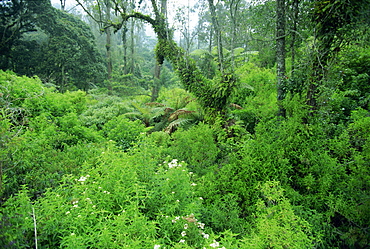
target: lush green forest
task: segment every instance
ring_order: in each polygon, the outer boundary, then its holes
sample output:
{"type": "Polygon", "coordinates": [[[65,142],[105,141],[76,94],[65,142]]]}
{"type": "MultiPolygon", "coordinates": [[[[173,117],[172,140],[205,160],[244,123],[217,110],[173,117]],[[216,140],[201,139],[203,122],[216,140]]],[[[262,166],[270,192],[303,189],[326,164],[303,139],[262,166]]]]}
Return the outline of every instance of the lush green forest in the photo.
{"type": "Polygon", "coordinates": [[[370,2],[366,0],[351,1],[343,0],[205,0],[179,5],[178,1],[156,0],[95,0],[57,1],[59,8],[53,7],[50,0],[7,0],[0,3],[0,248],[7,248],[254,248],[370,248],[370,2]],[[154,30],[155,37],[148,34],[148,29],[154,30]]]}

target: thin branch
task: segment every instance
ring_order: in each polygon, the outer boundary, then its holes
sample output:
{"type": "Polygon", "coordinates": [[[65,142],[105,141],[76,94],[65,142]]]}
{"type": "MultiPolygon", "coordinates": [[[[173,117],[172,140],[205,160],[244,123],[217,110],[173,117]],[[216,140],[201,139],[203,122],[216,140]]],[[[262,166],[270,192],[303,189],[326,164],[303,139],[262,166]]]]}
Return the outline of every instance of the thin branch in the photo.
{"type": "Polygon", "coordinates": [[[33,216],[34,226],[35,242],[35,249],[38,249],[38,244],[37,240],[38,242],[37,235],[37,226],[36,219],[35,210],[33,206],[32,207],[33,216]]]}
{"type": "Polygon", "coordinates": [[[83,9],[94,21],[98,23],[102,23],[104,21],[96,19],[90,12],[90,11],[86,9],[84,5],[78,0],[75,1],[83,8],[83,9]]]}

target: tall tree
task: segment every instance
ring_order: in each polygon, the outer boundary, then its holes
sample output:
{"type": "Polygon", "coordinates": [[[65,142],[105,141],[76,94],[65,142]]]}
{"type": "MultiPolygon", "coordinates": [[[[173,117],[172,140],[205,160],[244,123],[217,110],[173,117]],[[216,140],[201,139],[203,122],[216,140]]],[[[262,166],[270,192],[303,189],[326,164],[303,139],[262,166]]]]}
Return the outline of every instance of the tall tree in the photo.
{"type": "MultiPolygon", "coordinates": [[[[5,70],[9,69],[21,74],[32,76],[37,75],[44,81],[55,84],[62,91],[76,88],[88,90],[92,85],[97,85],[102,84],[105,70],[101,66],[101,55],[97,53],[93,37],[90,29],[85,23],[62,11],[56,9],[52,7],[49,1],[40,2],[30,1],[17,5],[18,1],[8,7],[17,6],[17,11],[13,17],[7,20],[14,23],[15,26],[23,26],[25,27],[15,32],[5,32],[5,34],[13,34],[9,37],[3,36],[4,40],[9,39],[6,43],[6,47],[11,48],[2,58],[1,68],[5,70]]],[[[5,31],[10,29],[5,27],[5,31]]]]}
{"type": "MultiPolygon", "coordinates": [[[[282,101],[285,96],[285,89],[286,69],[285,60],[286,56],[285,35],[286,35],[285,30],[286,19],[285,14],[285,0],[276,0],[276,50],[277,72],[277,96],[278,102],[282,101]]],[[[280,107],[279,108],[279,115],[285,116],[284,111],[279,102],[280,107]]]]}
{"type": "Polygon", "coordinates": [[[224,73],[224,64],[223,45],[221,31],[221,27],[219,23],[218,17],[216,12],[216,8],[214,4],[213,0],[208,0],[209,8],[211,13],[212,23],[217,45],[218,58],[219,68],[222,74],[224,73]]]}
{"type": "Polygon", "coordinates": [[[104,24],[113,27],[117,30],[121,29],[126,21],[132,18],[139,19],[148,23],[152,26],[157,36],[158,40],[156,51],[155,49],[158,66],[161,66],[166,58],[171,62],[182,82],[185,89],[193,93],[204,107],[208,110],[214,113],[225,113],[227,101],[230,94],[236,83],[235,75],[229,74],[221,74],[221,76],[213,82],[207,79],[197,67],[195,61],[185,54],[185,52],[172,40],[172,33],[168,26],[166,16],[162,13],[166,5],[166,0],[162,0],[160,7],[156,0],[151,0],[152,11],[153,16],[136,11],[131,11],[129,12],[121,6],[121,1],[113,0],[113,9],[120,14],[122,21],[115,23],[112,22],[104,24]]]}
{"type": "MultiPolygon", "coordinates": [[[[169,40],[168,31],[169,33],[167,22],[166,23],[167,15],[167,0],[161,0],[160,3],[160,9],[159,13],[156,6],[155,8],[155,5],[152,6],[155,10],[156,19],[159,20],[164,27],[163,34],[160,35],[164,37],[169,40]]],[[[153,102],[158,98],[160,87],[160,80],[161,68],[163,64],[163,59],[156,61],[154,75],[154,84],[152,90],[151,101],[153,102]]]]}
{"type": "Polygon", "coordinates": [[[8,0],[10,1],[5,1],[0,4],[0,69],[7,69],[12,66],[12,60],[10,55],[12,50],[12,48],[15,44],[22,36],[25,33],[37,30],[36,26],[37,20],[35,17],[39,14],[47,10],[51,7],[50,0],[41,0],[37,2],[29,0],[8,0]]]}
{"type": "Polygon", "coordinates": [[[238,23],[237,25],[238,19],[238,15],[241,1],[239,0],[231,0],[229,4],[229,9],[231,20],[231,47],[230,45],[231,53],[231,63],[232,71],[234,71],[235,65],[234,50],[237,37],[237,33],[238,27],[237,29],[238,23]]]}
{"type": "MultiPolygon", "coordinates": [[[[107,61],[107,66],[108,78],[110,79],[112,76],[112,67],[113,67],[112,63],[111,46],[112,48],[111,37],[111,28],[109,27],[105,27],[106,39],[106,43],[107,61]]],[[[111,1],[109,0],[104,0],[104,5],[106,17],[106,19],[110,21],[111,19],[111,1]]]]}
{"type": "Polygon", "coordinates": [[[62,12],[63,11],[65,10],[66,0],[60,0],[61,8],[62,12]]]}
{"type": "Polygon", "coordinates": [[[317,101],[318,87],[325,79],[327,72],[329,63],[341,49],[345,41],[351,39],[351,31],[358,23],[360,17],[362,17],[362,10],[368,10],[369,2],[368,0],[351,1],[343,0],[312,0],[312,11],[311,15],[315,30],[315,48],[312,65],[312,71],[307,96],[307,103],[311,106],[313,110],[317,109],[317,101]]]}

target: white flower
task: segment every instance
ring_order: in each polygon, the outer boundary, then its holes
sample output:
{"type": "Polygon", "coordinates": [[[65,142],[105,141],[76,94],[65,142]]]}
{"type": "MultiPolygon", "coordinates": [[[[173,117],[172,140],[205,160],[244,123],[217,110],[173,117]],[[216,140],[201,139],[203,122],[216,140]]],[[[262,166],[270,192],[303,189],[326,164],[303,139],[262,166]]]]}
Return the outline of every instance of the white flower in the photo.
{"type": "Polygon", "coordinates": [[[184,231],[182,231],[181,234],[183,237],[186,236],[186,232],[184,231]]]}
{"type": "Polygon", "coordinates": [[[180,200],[176,200],[176,202],[180,202],[180,200]]]}
{"type": "Polygon", "coordinates": [[[185,243],[185,240],[182,239],[178,242],[181,243],[185,243]]]}
{"type": "MultiPolygon", "coordinates": [[[[182,166],[179,164],[178,163],[178,159],[173,159],[172,161],[168,163],[169,168],[180,167],[182,166]]],[[[166,163],[165,161],[164,163],[166,163]]]]}
{"type": "Polygon", "coordinates": [[[66,215],[70,214],[70,211],[68,211],[67,210],[66,215]]]}
{"type": "Polygon", "coordinates": [[[83,176],[81,176],[79,180],[78,178],[78,181],[82,182],[86,181],[87,178],[83,176]]]}
{"type": "Polygon", "coordinates": [[[198,198],[201,200],[203,200],[203,198],[201,197],[198,198]]]}
{"type": "Polygon", "coordinates": [[[77,203],[76,205],[73,205],[73,208],[78,208],[78,207],[77,203]]]}
{"type": "Polygon", "coordinates": [[[194,183],[191,183],[191,186],[196,186],[198,184],[194,183]]]}
{"type": "Polygon", "coordinates": [[[208,239],[209,238],[209,234],[205,234],[204,231],[202,234],[205,239],[208,239]]]}
{"type": "Polygon", "coordinates": [[[160,245],[154,245],[154,249],[159,249],[160,247],[160,245]]]}
{"type": "Polygon", "coordinates": [[[176,216],[178,217],[174,217],[176,218],[172,220],[173,223],[177,223],[175,222],[180,219],[180,216],[176,216]]]}
{"type": "Polygon", "coordinates": [[[198,226],[199,228],[204,229],[205,224],[204,223],[200,223],[199,221],[198,226]]]}
{"type": "Polygon", "coordinates": [[[71,236],[75,236],[75,233],[71,233],[71,236]]]}
{"type": "Polygon", "coordinates": [[[78,202],[78,200],[76,200],[71,203],[73,204],[77,204],[78,202]]]}
{"type": "Polygon", "coordinates": [[[212,242],[210,245],[210,246],[215,248],[219,246],[219,244],[215,239],[213,244],[212,242]]]}
{"type": "Polygon", "coordinates": [[[187,229],[188,228],[188,224],[184,224],[184,229],[187,229]]]}

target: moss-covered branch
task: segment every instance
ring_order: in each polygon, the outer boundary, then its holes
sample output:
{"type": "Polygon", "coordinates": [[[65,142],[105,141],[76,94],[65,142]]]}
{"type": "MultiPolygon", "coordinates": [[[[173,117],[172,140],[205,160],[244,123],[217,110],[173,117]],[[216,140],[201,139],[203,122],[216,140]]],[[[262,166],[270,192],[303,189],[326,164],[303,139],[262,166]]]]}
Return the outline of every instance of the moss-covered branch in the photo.
{"type": "Polygon", "coordinates": [[[214,80],[207,79],[196,65],[195,61],[185,54],[184,50],[177,45],[173,40],[165,39],[159,39],[156,50],[156,55],[160,64],[166,58],[172,63],[185,89],[194,94],[206,109],[218,112],[224,112],[226,107],[228,97],[231,94],[232,90],[236,83],[235,75],[222,75],[214,80]]]}
{"type": "Polygon", "coordinates": [[[162,65],[165,58],[169,60],[174,67],[185,89],[195,95],[203,106],[208,110],[224,113],[226,107],[227,99],[236,83],[234,75],[221,73],[221,75],[217,79],[211,80],[206,78],[196,65],[195,61],[185,54],[184,50],[173,41],[171,37],[171,31],[169,30],[163,10],[158,8],[156,1],[152,0],[152,5],[155,18],[136,11],[127,13],[126,9],[116,3],[114,8],[116,12],[120,13],[122,21],[118,23],[110,23],[109,25],[114,27],[116,31],[122,28],[123,24],[131,18],[139,19],[148,23],[153,27],[158,39],[156,50],[157,64],[162,65]]]}

